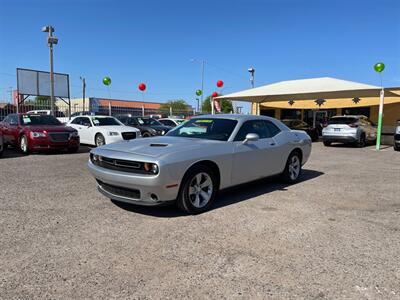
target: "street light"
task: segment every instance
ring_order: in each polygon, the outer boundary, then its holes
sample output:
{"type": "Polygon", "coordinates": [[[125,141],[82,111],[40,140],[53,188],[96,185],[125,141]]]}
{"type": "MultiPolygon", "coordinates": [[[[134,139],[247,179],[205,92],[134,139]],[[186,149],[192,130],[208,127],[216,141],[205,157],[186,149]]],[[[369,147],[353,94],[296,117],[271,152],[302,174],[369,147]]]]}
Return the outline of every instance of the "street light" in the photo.
{"type": "MultiPolygon", "coordinates": [[[[254,87],[254,77],[255,69],[253,67],[249,67],[251,68],[248,68],[248,72],[250,73],[250,82],[253,89],[254,87]]],[[[256,114],[259,115],[259,105],[258,103],[254,104],[256,105],[256,114]]],[[[253,109],[253,106],[252,107],[253,109]]]]}
{"type": "Polygon", "coordinates": [[[201,106],[200,105],[201,109],[203,104],[204,86],[204,74],[205,64],[205,60],[202,60],[200,61],[196,59],[191,59],[191,62],[200,62],[202,66],[201,77],[201,106]]]}
{"type": "Polygon", "coordinates": [[[47,43],[48,43],[50,54],[49,52],[50,60],[50,82],[51,86],[50,90],[51,104],[51,113],[54,117],[54,107],[55,103],[54,96],[54,82],[53,61],[53,46],[54,44],[58,44],[58,38],[57,38],[52,35],[54,31],[55,31],[53,27],[49,25],[42,27],[41,31],[43,32],[47,32],[48,34],[47,43]]]}

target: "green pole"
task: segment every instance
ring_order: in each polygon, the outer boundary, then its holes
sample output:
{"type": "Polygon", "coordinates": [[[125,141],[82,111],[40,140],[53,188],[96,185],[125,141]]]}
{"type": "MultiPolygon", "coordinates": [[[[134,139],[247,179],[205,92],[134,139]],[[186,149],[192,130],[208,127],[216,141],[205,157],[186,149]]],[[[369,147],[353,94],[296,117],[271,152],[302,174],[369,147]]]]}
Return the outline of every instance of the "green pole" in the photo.
{"type": "Polygon", "coordinates": [[[383,114],[384,96],[384,90],[382,87],[382,89],[380,92],[380,101],[379,105],[378,122],[377,134],[376,143],[376,150],[380,151],[381,140],[382,122],[383,118],[383,114]]]}

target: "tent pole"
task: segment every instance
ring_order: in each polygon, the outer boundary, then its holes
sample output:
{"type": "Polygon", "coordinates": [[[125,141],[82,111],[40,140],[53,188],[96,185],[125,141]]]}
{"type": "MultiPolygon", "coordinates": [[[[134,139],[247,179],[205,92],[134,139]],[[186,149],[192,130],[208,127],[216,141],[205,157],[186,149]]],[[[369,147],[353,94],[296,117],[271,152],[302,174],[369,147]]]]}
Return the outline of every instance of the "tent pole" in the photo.
{"type": "Polygon", "coordinates": [[[377,134],[376,143],[376,150],[380,151],[381,139],[382,123],[383,115],[384,97],[384,90],[382,87],[382,90],[380,92],[380,101],[379,105],[378,122],[377,134]]]}

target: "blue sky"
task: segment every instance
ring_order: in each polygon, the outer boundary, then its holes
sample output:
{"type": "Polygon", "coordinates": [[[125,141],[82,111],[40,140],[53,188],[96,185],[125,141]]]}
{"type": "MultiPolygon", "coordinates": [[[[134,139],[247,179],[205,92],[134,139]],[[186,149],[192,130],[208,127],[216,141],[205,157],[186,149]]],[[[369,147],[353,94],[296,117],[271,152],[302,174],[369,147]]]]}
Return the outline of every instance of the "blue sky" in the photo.
{"type": "Polygon", "coordinates": [[[50,24],[55,27],[59,43],[55,48],[55,72],[70,73],[72,97],[81,97],[81,86],[79,75],[87,78],[88,97],[108,97],[108,92],[101,82],[102,77],[110,76],[112,80],[110,91],[112,98],[139,100],[143,99],[136,85],[144,81],[148,88],[144,97],[147,101],[163,101],[171,99],[182,98],[195,105],[195,90],[200,87],[200,64],[189,60],[194,59],[206,59],[205,93],[209,94],[216,89],[215,83],[219,78],[225,82],[223,93],[238,91],[250,87],[247,68],[253,65],[256,70],[256,86],[284,80],[327,76],[379,85],[379,78],[372,68],[375,62],[384,61],[387,66],[383,75],[385,86],[400,86],[400,1],[396,0],[337,0],[333,1],[297,0],[163,1],[73,0],[43,1],[0,0],[0,100],[7,96],[6,91],[16,85],[15,69],[19,67],[48,70],[48,51],[45,34],[40,31],[43,25],[50,24]]]}

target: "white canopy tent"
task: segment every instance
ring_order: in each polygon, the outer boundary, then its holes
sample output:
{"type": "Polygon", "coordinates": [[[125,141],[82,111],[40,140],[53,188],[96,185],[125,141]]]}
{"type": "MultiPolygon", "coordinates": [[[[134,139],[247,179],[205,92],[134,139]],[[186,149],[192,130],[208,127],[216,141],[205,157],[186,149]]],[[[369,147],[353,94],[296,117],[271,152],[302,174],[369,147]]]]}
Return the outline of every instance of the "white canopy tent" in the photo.
{"type": "MultiPolygon", "coordinates": [[[[241,101],[245,101],[258,103],[272,101],[308,100],[325,99],[332,99],[358,97],[372,97],[379,96],[380,87],[376,86],[328,77],[322,77],[320,78],[303,79],[297,80],[283,81],[226,95],[215,98],[217,100],[223,99],[241,101]]],[[[388,91],[387,96],[400,96],[400,95],[388,91]]]]}

